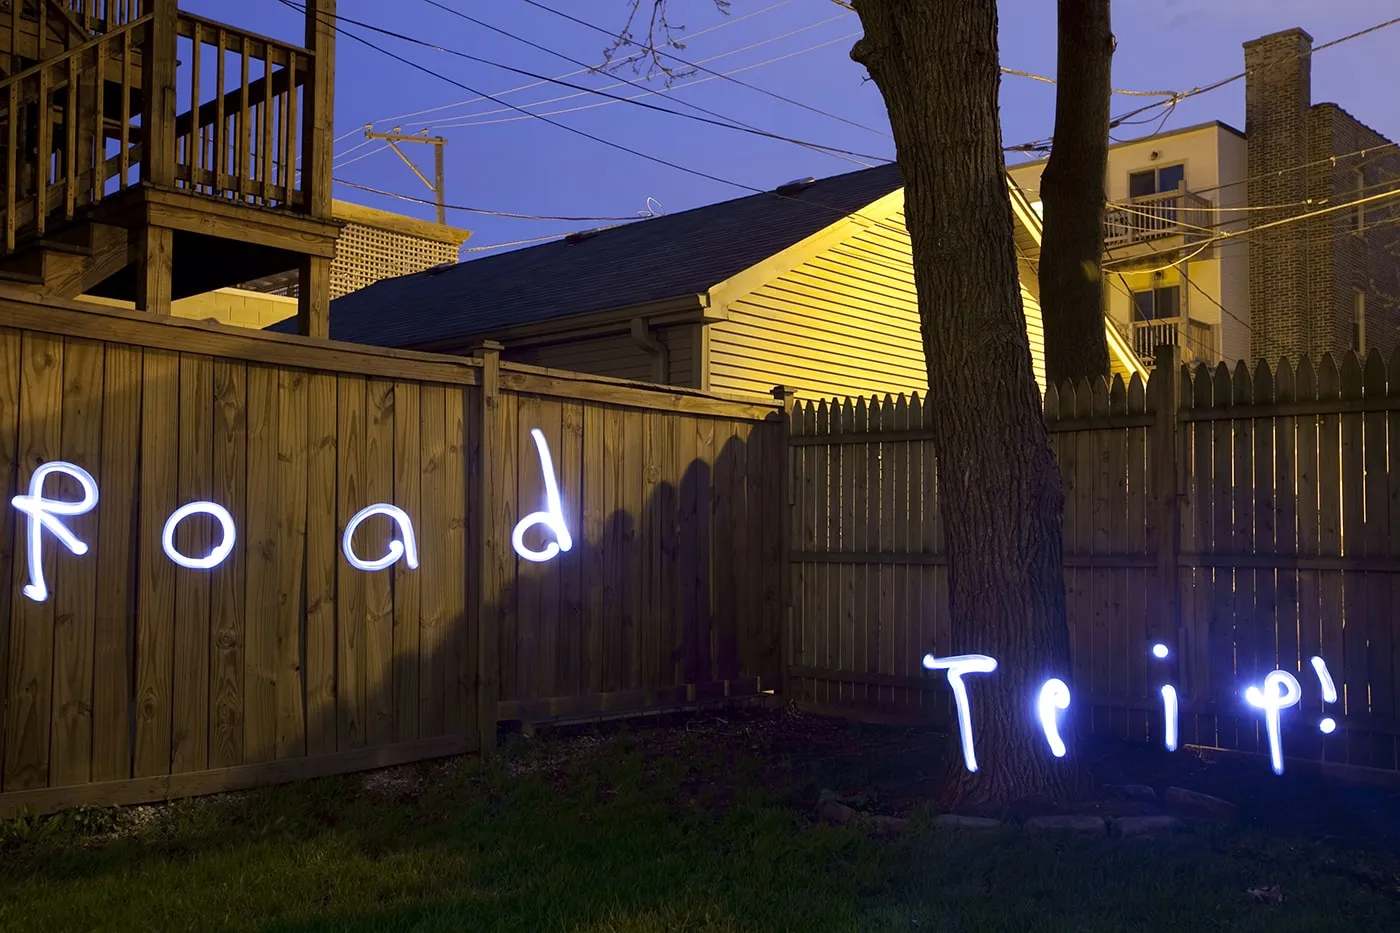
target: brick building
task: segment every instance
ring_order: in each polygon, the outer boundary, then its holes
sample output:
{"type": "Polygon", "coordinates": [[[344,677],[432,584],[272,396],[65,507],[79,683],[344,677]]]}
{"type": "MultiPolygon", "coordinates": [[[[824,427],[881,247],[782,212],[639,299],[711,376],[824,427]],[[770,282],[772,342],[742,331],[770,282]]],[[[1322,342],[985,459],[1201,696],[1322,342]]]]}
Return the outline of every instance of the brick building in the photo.
{"type": "MultiPolygon", "coordinates": [[[[1400,222],[1400,198],[1387,198],[1249,234],[1248,243],[1251,324],[1250,357],[1272,358],[1376,347],[1387,354],[1400,343],[1400,222]]],[[[1248,204],[1275,209],[1251,211],[1250,225],[1257,227],[1310,211],[1400,190],[1400,147],[1332,103],[1311,103],[1311,37],[1301,29],[1290,29],[1245,43],[1248,204]]]]}

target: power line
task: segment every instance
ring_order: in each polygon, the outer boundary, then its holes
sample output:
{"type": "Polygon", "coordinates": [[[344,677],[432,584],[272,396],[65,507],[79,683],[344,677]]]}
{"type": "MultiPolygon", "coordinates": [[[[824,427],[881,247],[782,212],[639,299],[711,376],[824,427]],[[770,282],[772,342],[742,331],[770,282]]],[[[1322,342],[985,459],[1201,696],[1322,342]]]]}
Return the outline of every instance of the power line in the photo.
{"type": "MultiPolygon", "coordinates": [[[[628,102],[636,106],[735,131],[750,134],[832,154],[849,156],[881,162],[893,162],[888,158],[810,142],[733,123],[685,113],[638,100],[632,100],[557,79],[553,79],[525,70],[449,48],[338,14],[330,14],[336,19],[395,39],[474,62],[540,80],[609,98],[628,102]]],[[[285,5],[304,14],[306,9],[288,0],[278,0],[285,5]]],[[[478,93],[465,85],[460,85],[472,93],[478,93]]]]}
{"type": "MultiPolygon", "coordinates": [[[[600,216],[565,216],[537,215],[498,211],[469,206],[448,204],[443,206],[445,209],[501,218],[542,221],[573,222],[615,221],[634,221],[638,217],[600,216]]],[[[438,202],[384,190],[338,178],[333,178],[335,183],[377,195],[414,203],[436,206],[438,202]]]]}
{"type": "MultiPolygon", "coordinates": [[[[1248,70],[1234,75],[1184,91],[1177,92],[1167,99],[1142,106],[1110,120],[1109,129],[1128,123],[1131,119],[1158,107],[1167,106],[1173,107],[1181,101],[1213,91],[1247,77],[1248,70]]],[[[1400,23],[1400,17],[1396,17],[1314,47],[1303,54],[1310,55],[1378,31],[1400,23]]],[[[1053,136],[1011,147],[1006,151],[1046,151],[1053,142],[1053,136]]]]}
{"type": "MultiPolygon", "coordinates": [[[[841,19],[840,15],[805,25],[781,34],[703,59],[702,62],[714,61],[779,41],[841,19]]],[[[825,43],[759,63],[732,70],[725,74],[733,74],[832,44],[846,38],[851,38],[859,34],[851,34],[825,43]]],[[[525,106],[534,107],[590,96],[586,91],[531,102],[525,106]]],[[[450,120],[474,120],[481,117],[510,112],[510,108],[500,108],[471,114],[466,114],[444,118],[450,120]]],[[[444,127],[450,125],[431,120],[406,122],[405,126],[430,125],[444,127]]],[[[624,86],[622,80],[603,86],[603,90],[624,86]]],[[[704,78],[681,85],[688,86],[710,80],[712,78],[704,78]]],[[[537,82],[522,88],[536,86],[549,82],[537,82]]],[[[623,64],[631,59],[623,59],[623,64]]],[[[468,100],[463,103],[476,102],[468,100]]]]}
{"type": "MultiPolygon", "coordinates": [[[[729,75],[715,72],[695,62],[691,62],[671,52],[661,51],[652,46],[621,37],[616,33],[572,15],[550,7],[536,0],[522,0],[527,4],[597,32],[639,48],[644,52],[668,57],[689,68],[723,78],[737,85],[789,104],[886,138],[890,137],[890,133],[869,126],[734,78],[729,75]]],[[[435,0],[423,0],[434,5],[441,5],[435,0]]]]}
{"type": "MultiPolygon", "coordinates": [[[[466,14],[435,0],[421,0],[427,4],[473,24],[574,64],[587,67],[583,62],[555,50],[466,14]]],[[[677,103],[730,124],[767,137],[775,136],[747,123],[675,97],[677,103]]],[[[830,148],[804,142],[799,142],[804,148],[829,154],[833,152],[830,148]]],[[[645,85],[623,78],[623,83],[650,91],[645,85]]],[[[858,154],[842,151],[842,157],[849,161],[855,161],[851,157],[858,154]]],[[[637,104],[636,98],[617,97],[616,100],[637,104]]],[[[653,108],[683,116],[688,116],[663,108],[653,108]]],[[[604,94],[601,90],[587,89],[589,93],[604,94]]],[[[871,167],[865,162],[855,162],[866,167],[871,167]]],[[[509,66],[497,65],[496,67],[509,68],[509,66]]],[[[558,82],[568,86],[566,82],[558,82]]]]}
{"type": "MultiPolygon", "coordinates": [[[[367,125],[397,121],[401,121],[405,118],[438,112],[487,100],[485,96],[478,96],[451,103],[415,111],[407,112],[370,121],[367,125]]],[[[715,25],[695,32],[690,37],[694,38],[733,25],[791,3],[794,0],[779,0],[757,10],[727,19],[715,25]]],[[[536,81],[498,92],[496,96],[502,96],[544,85],[547,81],[536,81]]],[[[599,71],[606,63],[597,66],[593,66],[556,76],[558,78],[566,78],[599,71]]],[[[355,129],[334,140],[338,142],[360,130],[355,129]]],[[[840,18],[839,15],[823,22],[829,22],[840,18]]],[[[417,123],[404,123],[401,125],[420,125],[417,123]]],[[[641,58],[639,53],[634,58],[641,58]]],[[[624,63],[630,59],[623,59],[624,63]]]]}
{"type": "MultiPolygon", "coordinates": [[[[827,47],[838,42],[855,38],[860,34],[848,34],[833,39],[760,62],[747,65],[724,73],[731,74],[751,70],[827,47]]],[[[482,120],[474,118],[504,111],[498,110],[486,112],[460,122],[451,122],[435,125],[438,130],[493,125],[524,120],[525,116],[514,116],[491,120],[482,120]]],[[[638,96],[666,93],[674,89],[687,88],[716,79],[712,77],[703,77],[676,85],[644,90],[638,96]]],[[[557,115],[582,111],[610,105],[616,101],[601,101],[581,106],[542,111],[543,115],[557,115]]],[[[582,94],[572,94],[556,100],[563,100],[589,96],[582,94]]],[[[540,101],[528,106],[536,106],[550,101],[540,101]]]]}

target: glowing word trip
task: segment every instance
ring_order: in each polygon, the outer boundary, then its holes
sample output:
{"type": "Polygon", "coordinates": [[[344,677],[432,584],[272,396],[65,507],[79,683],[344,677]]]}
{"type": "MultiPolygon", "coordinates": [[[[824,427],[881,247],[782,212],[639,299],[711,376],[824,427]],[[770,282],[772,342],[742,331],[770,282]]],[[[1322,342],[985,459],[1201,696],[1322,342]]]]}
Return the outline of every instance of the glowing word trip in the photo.
{"type": "MultiPolygon", "coordinates": [[[[26,598],[43,603],[50,593],[43,572],[42,545],[45,530],[74,555],[84,556],[90,548],[64,522],[93,510],[99,502],[99,487],[93,476],[79,465],[61,460],[40,464],[30,478],[28,492],[11,498],[14,509],[25,515],[29,583],[22,588],[26,598]],[[53,476],[65,476],[75,481],[82,493],[79,499],[52,499],[44,495],[44,484],[53,476]]],[[[358,511],[345,525],[340,546],[347,563],[361,571],[377,573],[401,561],[411,570],[419,567],[418,549],[412,518],[402,509],[390,503],[374,503],[358,511]],[[385,554],[369,560],[357,554],[351,541],[355,532],[365,521],[377,517],[388,518],[396,528],[396,536],[389,541],[385,554]]],[[[232,552],[238,537],[233,515],[223,506],[211,501],[193,501],[180,506],[166,519],[160,540],[166,557],[182,568],[205,571],[220,566],[232,552]],[[175,543],[176,530],[183,521],[197,515],[209,515],[219,526],[220,536],[217,544],[203,557],[181,553],[175,543]]],[[[534,428],[531,433],[536,447],[545,486],[545,508],[524,517],[515,525],[511,542],[519,557],[534,562],[546,562],[573,548],[573,540],[566,523],[549,448],[543,432],[534,428]],[[554,538],[538,551],[525,545],[525,533],[540,525],[554,538]]]]}
{"type": "MultiPolygon", "coordinates": [[[[954,700],[964,765],[970,773],[978,770],[970,703],[964,675],[995,673],[999,663],[989,655],[971,654],[939,658],[929,653],[922,659],[925,669],[945,671],[954,700]]],[[[1281,711],[1299,704],[1303,691],[1297,678],[1289,671],[1275,670],[1265,676],[1262,685],[1251,685],[1242,693],[1245,702],[1262,712],[1269,742],[1271,763],[1274,773],[1281,775],[1284,771],[1281,729],[1281,711]]],[[[1055,758],[1063,758],[1068,752],[1060,731],[1060,716],[1071,705],[1070,687],[1060,678],[1050,678],[1042,684],[1035,702],[1036,714],[1050,752],[1055,758]]],[[[1165,683],[1161,688],[1163,719],[1162,738],[1167,751],[1175,751],[1178,746],[1179,703],[1175,685],[1165,683]]],[[[1320,657],[1313,656],[1310,662],[1317,676],[1325,703],[1336,703],[1338,694],[1326,662],[1320,657]]],[[[1319,732],[1330,735],[1338,725],[1332,717],[1324,717],[1318,723],[1319,732]]],[[[1166,645],[1159,643],[1152,646],[1151,655],[1158,660],[1166,660],[1171,654],[1166,645]]]]}

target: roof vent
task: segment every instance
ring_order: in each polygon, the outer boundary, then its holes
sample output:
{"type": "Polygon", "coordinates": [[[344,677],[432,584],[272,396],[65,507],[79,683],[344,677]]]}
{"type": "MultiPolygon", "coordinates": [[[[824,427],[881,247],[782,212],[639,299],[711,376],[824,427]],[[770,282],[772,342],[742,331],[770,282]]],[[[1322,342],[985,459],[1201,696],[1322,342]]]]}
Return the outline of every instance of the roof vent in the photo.
{"type": "Polygon", "coordinates": [[[602,230],[596,228],[587,230],[574,232],[569,234],[564,237],[565,242],[571,244],[577,244],[595,236],[602,230]]]}
{"type": "Polygon", "coordinates": [[[815,183],[815,179],[811,176],[790,181],[774,189],[777,194],[786,196],[795,194],[807,188],[815,183]]]}
{"type": "Polygon", "coordinates": [[[426,275],[432,276],[441,274],[453,268],[458,263],[454,262],[446,262],[432,266],[425,270],[426,275]]]}

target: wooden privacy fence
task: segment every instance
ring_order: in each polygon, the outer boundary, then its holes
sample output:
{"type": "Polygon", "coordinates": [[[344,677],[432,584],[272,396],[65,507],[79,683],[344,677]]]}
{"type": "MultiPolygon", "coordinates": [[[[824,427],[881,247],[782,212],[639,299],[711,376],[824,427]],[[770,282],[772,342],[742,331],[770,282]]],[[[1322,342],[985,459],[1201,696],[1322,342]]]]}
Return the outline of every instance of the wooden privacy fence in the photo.
{"type": "MultiPolygon", "coordinates": [[[[1065,549],[1074,700],[1083,728],[1126,738],[1157,741],[1162,723],[1160,685],[1175,683],[1182,697],[1181,740],[1187,744],[1267,752],[1261,716],[1241,699],[1244,688],[1278,667],[1295,673],[1302,687],[1302,703],[1284,714],[1286,755],[1396,770],[1400,724],[1400,644],[1394,607],[1400,603],[1400,469],[1391,470],[1400,435],[1400,352],[1387,361],[1376,353],[1268,366],[1188,370],[1175,364],[1157,368],[1147,386],[1138,378],[1049,390],[1044,407],[1066,490],[1065,549]],[[1336,683],[1338,702],[1324,704],[1310,657],[1323,657],[1336,683]],[[1172,650],[1167,661],[1154,660],[1149,647],[1160,640],[1172,650]],[[1339,723],[1331,736],[1318,730],[1324,715],[1339,723]]],[[[790,517],[788,675],[794,695],[823,708],[900,718],[939,719],[949,711],[945,684],[921,669],[922,655],[976,651],[979,646],[949,642],[947,563],[939,514],[937,471],[928,429],[931,400],[915,398],[801,403],[791,411],[789,447],[793,509],[790,517]]]]}
{"type": "MultiPolygon", "coordinates": [[[[755,693],[780,679],[779,587],[783,429],[778,407],[500,364],[497,349],[486,345],[474,359],[394,352],[0,296],[0,468],[8,504],[0,512],[1,815],[82,803],[129,803],[354,770],[472,750],[494,743],[497,720],[601,712],[755,693]],[[82,466],[100,487],[95,509],[64,521],[91,550],[78,557],[45,531],[41,559],[51,596],[39,603],[20,591],[30,578],[26,515],[8,505],[40,464],[61,460],[82,466]],[[348,564],[340,537],[352,515],[373,503],[393,503],[414,522],[420,564],[367,573],[348,564]],[[237,544],[224,562],[207,571],[176,566],[161,546],[163,526],[177,506],[200,499],[220,503],[234,518],[237,544]],[[518,559],[511,546],[511,531],[522,516],[545,507],[543,473],[529,432],[536,427],[546,435],[574,548],[544,565],[518,559]]],[[[178,524],[174,544],[183,555],[202,556],[222,539],[217,523],[198,515],[178,524]]],[[[371,560],[386,552],[392,523],[373,518],[351,540],[357,555],[371,560]]],[[[81,488],[62,475],[49,478],[43,495],[77,501],[81,488]]]]}

